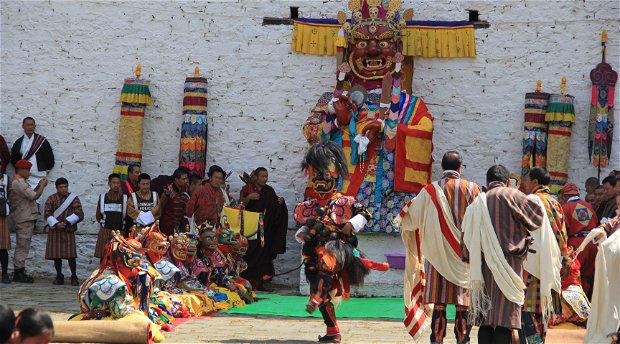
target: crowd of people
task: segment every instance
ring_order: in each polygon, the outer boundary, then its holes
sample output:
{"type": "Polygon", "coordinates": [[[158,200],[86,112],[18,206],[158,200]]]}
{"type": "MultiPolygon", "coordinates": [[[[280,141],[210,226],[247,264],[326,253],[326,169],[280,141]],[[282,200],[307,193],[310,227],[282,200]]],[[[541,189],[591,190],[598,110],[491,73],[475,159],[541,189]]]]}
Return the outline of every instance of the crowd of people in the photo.
{"type": "MultiPolygon", "coordinates": [[[[260,166],[244,179],[246,184],[237,200],[231,197],[225,187],[226,172],[215,164],[209,169],[206,181],[196,175],[191,175],[188,169],[181,167],[175,170],[171,176],[161,175],[153,179],[136,164],[128,166],[126,179],[115,173],[108,175],[108,191],[99,195],[95,216],[100,225],[94,256],[101,259],[105,256],[106,246],[114,236],[112,231],[119,230],[126,239],[134,228],[143,228],[158,223],[158,228],[165,237],[191,232],[198,234],[196,229],[204,225],[212,227],[219,223],[225,207],[243,207],[251,213],[260,213],[260,231],[249,237],[249,246],[246,257],[247,269],[242,273],[251,283],[255,290],[271,290],[268,284],[275,273],[273,262],[277,255],[284,252],[288,215],[284,200],[268,185],[268,171],[260,166]]],[[[75,286],[80,285],[76,269],[76,249],[75,232],[85,215],[78,195],[69,191],[69,181],[65,178],[58,178],[54,183],[57,192],[42,200],[43,193],[48,183],[47,174],[54,166],[55,161],[52,147],[44,136],[35,133],[36,123],[32,117],[25,117],[22,123],[24,133],[9,149],[4,137],[0,136],[0,256],[2,271],[2,283],[20,282],[33,284],[34,278],[26,273],[26,259],[30,250],[32,237],[37,221],[43,220],[48,234],[44,259],[53,260],[56,272],[53,284],[60,285],[65,283],[61,261],[67,260],[71,272],[70,283],[75,286]],[[14,270],[12,280],[8,273],[10,242],[9,219],[15,235],[15,245],[13,259],[14,270]],[[10,163],[14,166],[15,174],[9,177],[6,172],[10,163]]],[[[258,225],[258,217],[254,222],[245,226],[258,225]]]]}
{"type": "MultiPolygon", "coordinates": [[[[442,160],[443,175],[441,179],[426,186],[402,212],[401,228],[408,253],[405,296],[407,308],[414,310],[432,305],[431,343],[442,343],[446,335],[446,304],[456,304],[455,335],[458,343],[467,343],[472,325],[479,325],[478,343],[544,343],[548,326],[568,322],[584,325],[590,313],[598,243],[620,229],[620,185],[616,178],[618,171],[614,171],[599,184],[597,178],[589,178],[585,184],[587,202],[581,198],[579,188],[572,182],[566,183],[556,198],[549,190],[550,176],[544,168],[533,167],[522,179],[513,175],[503,165],[496,165],[487,170],[487,185],[481,187],[460,177],[462,160],[458,152],[452,151],[445,154],[442,160]],[[585,238],[595,229],[601,233],[592,240],[585,238]]],[[[415,329],[415,320],[410,326],[415,329]]],[[[412,314],[409,318],[418,319],[412,314]]]]}
{"type": "MultiPolygon", "coordinates": [[[[597,177],[586,180],[584,198],[576,184],[568,181],[557,196],[549,192],[550,175],[544,168],[534,167],[520,178],[499,164],[488,169],[484,187],[461,178],[462,159],[457,151],[449,151],[442,157],[443,178],[426,186],[399,214],[408,261],[405,282],[408,329],[414,335],[419,328],[414,315],[432,303],[430,342],[441,343],[446,335],[446,305],[456,304],[455,334],[458,343],[467,343],[472,325],[479,325],[479,343],[505,343],[520,339],[532,343],[544,342],[547,326],[565,322],[584,323],[588,318],[594,283],[597,240],[584,242],[593,229],[609,236],[620,228],[620,173],[614,171],[599,184],[597,177]]],[[[95,216],[100,225],[94,256],[100,258],[100,267],[83,283],[79,293],[82,309],[81,319],[119,318],[131,315],[134,307],[164,329],[176,317],[196,316],[254,301],[254,290],[270,290],[268,283],[275,274],[273,260],[284,251],[289,212],[285,203],[268,184],[268,171],[261,167],[241,177],[245,184],[238,199],[231,197],[226,186],[227,173],[218,165],[211,166],[204,181],[181,166],[170,175],[152,178],[137,165],[129,165],[126,179],[115,173],[108,175],[108,191],[99,195],[95,216]],[[157,290],[141,271],[156,280],[157,290]],[[105,283],[117,286],[106,290],[101,299],[105,283]]],[[[303,162],[312,175],[312,188],[321,196],[298,204],[294,212],[296,221],[303,225],[295,236],[301,244],[311,294],[306,311],[320,310],[328,329],[321,342],[340,342],[340,335],[330,294],[335,290],[348,298],[349,286],[361,284],[369,270],[386,270],[387,265],[369,260],[358,250],[355,235],[373,217],[355,198],[338,193],[336,180],[347,173],[341,150],[326,144],[313,145],[303,162]]],[[[48,234],[45,258],[54,261],[57,285],[63,285],[62,260],[68,260],[72,285],[78,286],[75,233],[84,216],[79,197],[70,191],[67,178],[55,179],[56,192],[42,202],[41,197],[48,183],[46,172],[54,166],[53,150],[45,138],[35,133],[35,120],[29,117],[23,120],[24,136],[17,140],[10,151],[0,135],[0,260],[2,264],[2,283],[12,283],[8,275],[9,214],[16,234],[13,282],[32,283],[34,279],[24,272],[32,235],[42,207],[48,234]],[[10,178],[5,171],[10,162],[16,173],[10,178]]]]}

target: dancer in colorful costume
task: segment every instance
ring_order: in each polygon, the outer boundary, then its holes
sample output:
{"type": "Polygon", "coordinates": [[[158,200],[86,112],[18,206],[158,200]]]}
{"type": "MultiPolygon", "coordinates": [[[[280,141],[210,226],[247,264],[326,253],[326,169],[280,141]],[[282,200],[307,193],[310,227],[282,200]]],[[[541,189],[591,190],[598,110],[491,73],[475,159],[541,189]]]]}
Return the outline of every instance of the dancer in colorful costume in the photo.
{"type": "Polygon", "coordinates": [[[390,267],[385,263],[376,263],[365,258],[357,248],[357,237],[353,234],[360,231],[371,217],[364,207],[353,197],[336,192],[339,178],[348,176],[346,159],[340,146],[330,141],[322,143],[314,144],[307,153],[301,167],[312,176],[313,191],[320,197],[297,204],[295,211],[295,220],[303,226],[296,233],[297,242],[303,243],[302,250],[306,277],[310,286],[310,299],[305,308],[311,314],[318,308],[322,315],[328,331],[324,336],[319,336],[319,342],[340,343],[341,337],[332,301],[334,297],[344,296],[345,300],[349,298],[351,285],[361,286],[370,268],[385,271],[390,267]]]}
{"type": "MultiPolygon", "coordinates": [[[[401,31],[414,14],[411,9],[400,13],[401,0],[349,0],[349,8],[354,13],[348,22],[344,13],[339,13],[339,21],[342,26],[337,37],[337,81],[335,90],[322,95],[303,126],[304,134],[310,144],[331,141],[342,147],[346,161],[346,170],[351,178],[339,182],[338,189],[345,196],[356,196],[373,217],[364,230],[375,232],[388,232],[399,231],[391,224],[404,205],[431,180],[433,119],[422,99],[401,90],[402,66],[403,56],[401,31]]],[[[316,193],[311,182],[306,189],[306,197],[327,201],[324,194],[316,193]]]]}
{"type": "Polygon", "coordinates": [[[128,237],[139,241],[146,250],[143,256],[144,260],[144,266],[153,280],[154,292],[151,294],[149,306],[149,315],[153,322],[159,324],[164,330],[171,330],[171,326],[174,322],[174,317],[188,317],[189,313],[180,300],[169,293],[158,288],[162,283],[163,278],[156,267],[161,261],[168,250],[170,245],[166,237],[159,230],[159,221],[149,227],[133,227],[128,237]]]}
{"type": "Polygon", "coordinates": [[[217,297],[217,301],[225,301],[232,307],[244,307],[245,303],[236,291],[237,285],[228,277],[226,266],[227,261],[225,256],[220,247],[220,242],[228,242],[227,238],[233,238],[233,232],[226,233],[223,240],[219,240],[221,236],[219,228],[217,231],[213,228],[205,224],[199,227],[200,239],[198,250],[198,259],[195,259],[192,268],[193,274],[198,277],[199,281],[205,285],[207,285],[213,290],[219,293],[225,294],[226,298],[217,297]]]}
{"type": "MultiPolygon", "coordinates": [[[[152,292],[152,277],[148,272],[143,262],[143,254],[145,250],[139,241],[132,239],[125,239],[119,231],[114,231],[112,240],[106,245],[106,253],[102,260],[100,268],[94,271],[91,275],[82,285],[78,293],[78,297],[81,307],[81,313],[70,320],[113,319],[120,319],[130,321],[152,322],[148,315],[149,311],[149,302],[152,292]]],[[[159,326],[151,326],[155,342],[161,342],[164,338],[159,331],[159,326]]]]}
{"type": "Polygon", "coordinates": [[[225,248],[225,252],[227,260],[227,273],[229,278],[236,284],[242,298],[247,303],[251,303],[255,301],[256,294],[255,296],[252,285],[249,280],[241,277],[242,272],[247,269],[248,265],[243,258],[248,250],[249,243],[247,238],[239,233],[235,233],[234,235],[236,242],[225,248]]]}
{"type": "Polygon", "coordinates": [[[186,262],[188,258],[188,246],[191,242],[189,237],[185,233],[169,236],[170,247],[163,259],[156,263],[155,267],[162,276],[164,282],[161,289],[168,291],[181,300],[184,305],[188,308],[191,315],[196,316],[204,315],[220,309],[229,309],[224,305],[217,305],[212,298],[215,298],[215,293],[198,281],[198,280],[191,272],[186,262]]]}

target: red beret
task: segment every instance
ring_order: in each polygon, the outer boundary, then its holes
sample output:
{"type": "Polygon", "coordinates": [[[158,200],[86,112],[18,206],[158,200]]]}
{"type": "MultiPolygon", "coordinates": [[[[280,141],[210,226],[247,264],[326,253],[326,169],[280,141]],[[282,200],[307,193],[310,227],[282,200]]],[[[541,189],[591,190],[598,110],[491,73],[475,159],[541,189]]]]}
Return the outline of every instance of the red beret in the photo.
{"type": "Polygon", "coordinates": [[[565,195],[579,195],[579,190],[577,186],[573,183],[571,183],[569,182],[564,185],[562,189],[562,193],[565,195]]]}
{"type": "Polygon", "coordinates": [[[30,170],[31,166],[32,168],[32,163],[26,160],[20,160],[15,164],[15,168],[18,169],[25,169],[30,170]]]}

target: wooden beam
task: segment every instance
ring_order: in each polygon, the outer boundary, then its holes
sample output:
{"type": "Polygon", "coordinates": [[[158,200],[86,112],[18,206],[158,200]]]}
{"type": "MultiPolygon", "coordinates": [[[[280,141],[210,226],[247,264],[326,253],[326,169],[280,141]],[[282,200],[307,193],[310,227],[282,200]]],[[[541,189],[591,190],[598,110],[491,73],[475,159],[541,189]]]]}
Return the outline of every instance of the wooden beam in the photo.
{"type": "Polygon", "coordinates": [[[414,70],[414,60],[412,56],[404,56],[404,60],[402,66],[402,71],[403,71],[401,83],[401,90],[411,94],[412,90],[412,85],[414,70]]]}

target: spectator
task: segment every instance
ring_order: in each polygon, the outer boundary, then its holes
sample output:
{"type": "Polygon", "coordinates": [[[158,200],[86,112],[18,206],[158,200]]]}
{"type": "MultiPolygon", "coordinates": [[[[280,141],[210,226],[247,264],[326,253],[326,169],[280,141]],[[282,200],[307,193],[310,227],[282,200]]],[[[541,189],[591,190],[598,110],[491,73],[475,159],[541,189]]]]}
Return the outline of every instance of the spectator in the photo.
{"type": "Polygon", "coordinates": [[[10,339],[14,331],[15,321],[15,316],[13,310],[7,306],[0,304],[0,344],[9,343],[9,339],[10,339]]]}
{"type": "Polygon", "coordinates": [[[586,202],[590,204],[593,208],[594,209],[596,209],[597,205],[595,193],[593,192],[594,193],[586,194],[585,199],[586,202]]]}
{"type": "Polygon", "coordinates": [[[248,265],[242,276],[251,282],[255,290],[272,291],[264,284],[273,278],[275,271],[273,262],[278,254],[284,253],[286,248],[286,235],[288,223],[288,213],[286,205],[282,197],[278,197],[274,189],[268,185],[268,172],[264,167],[259,167],[253,173],[254,179],[242,188],[240,201],[246,205],[245,209],[256,212],[262,212],[264,216],[264,234],[260,232],[255,238],[250,238],[247,252],[244,258],[248,265]]]}
{"type": "Polygon", "coordinates": [[[22,127],[24,131],[24,135],[17,140],[12,147],[11,152],[11,161],[17,169],[16,163],[20,160],[26,160],[30,162],[32,166],[31,173],[28,179],[28,183],[32,188],[36,188],[40,180],[47,177],[47,172],[54,167],[55,161],[52,148],[47,139],[41,135],[35,133],[36,125],[35,120],[31,117],[25,117],[22,123],[22,127]]]}
{"type": "Polygon", "coordinates": [[[596,205],[592,207],[596,210],[597,214],[597,216],[600,220],[600,215],[602,215],[603,208],[601,205],[605,203],[607,199],[605,189],[603,185],[598,185],[600,186],[596,187],[594,192],[596,205]]]}
{"type": "Polygon", "coordinates": [[[10,283],[10,279],[8,275],[8,262],[9,260],[8,251],[11,247],[8,217],[9,213],[8,194],[10,184],[8,175],[0,172],[0,262],[2,274],[1,277],[1,282],[6,284],[10,283]]]}
{"type": "Polygon", "coordinates": [[[591,177],[587,179],[585,183],[585,188],[586,194],[593,194],[597,186],[598,187],[600,185],[597,177],[591,177]]]}
{"type": "Polygon", "coordinates": [[[190,196],[194,193],[194,191],[200,188],[202,181],[201,177],[196,175],[192,175],[189,180],[189,184],[188,193],[190,196]]]}
{"type": "Polygon", "coordinates": [[[187,171],[180,168],[174,171],[173,176],[173,182],[164,187],[163,195],[161,198],[161,207],[160,231],[168,236],[180,232],[186,232],[185,228],[187,224],[185,217],[185,208],[190,196],[187,194],[189,178],[187,171]]]}
{"type": "MultiPolygon", "coordinates": [[[[138,179],[141,174],[141,166],[135,164],[128,166],[128,172],[127,179],[121,183],[121,189],[123,194],[129,198],[133,192],[139,191],[138,179]]],[[[123,234],[126,235],[128,234],[129,230],[134,224],[134,220],[127,213],[124,221],[125,226],[123,229],[123,234]]]]}
{"type": "Polygon", "coordinates": [[[62,259],[67,259],[71,273],[71,286],[78,286],[79,282],[76,273],[76,262],[77,254],[76,250],[75,233],[77,230],[77,223],[83,220],[84,216],[80,200],[77,195],[73,193],[69,193],[68,181],[64,178],[58,178],[55,183],[57,192],[47,198],[45,205],[45,216],[49,229],[45,254],[45,258],[49,260],[53,260],[57,274],[56,278],[53,282],[54,285],[60,285],[64,284],[64,276],[62,273],[62,259]]]}
{"type": "Polygon", "coordinates": [[[0,137],[0,174],[4,174],[6,173],[6,169],[8,165],[11,160],[11,156],[6,142],[3,136],[1,134],[0,137]]]}
{"type": "Polygon", "coordinates": [[[27,182],[32,164],[26,160],[20,160],[15,163],[16,173],[11,184],[9,198],[11,205],[11,217],[15,225],[14,229],[16,236],[16,241],[14,257],[14,272],[13,281],[23,283],[33,283],[34,279],[30,276],[26,275],[25,270],[26,259],[30,250],[31,241],[36,221],[40,214],[37,202],[48,183],[47,177],[40,179],[37,185],[33,190],[27,182]]]}
{"type": "Polygon", "coordinates": [[[50,316],[46,313],[32,308],[28,308],[20,312],[16,318],[15,323],[15,330],[12,337],[12,343],[45,344],[51,342],[54,334],[54,329],[53,322],[50,316]]]}
{"type": "Polygon", "coordinates": [[[225,173],[223,169],[216,165],[209,167],[208,175],[209,179],[191,195],[186,207],[186,217],[190,217],[194,216],[195,225],[199,226],[206,223],[213,226],[218,222],[221,211],[224,205],[229,203],[230,197],[223,189],[225,177],[225,173]]]}
{"type": "Polygon", "coordinates": [[[133,221],[135,225],[142,226],[148,226],[154,223],[157,218],[159,217],[160,209],[157,193],[150,190],[150,183],[151,179],[149,175],[143,172],[138,178],[138,191],[131,193],[127,203],[127,214],[133,221]]]}
{"type": "Polygon", "coordinates": [[[605,191],[606,201],[598,207],[602,207],[601,215],[598,219],[603,223],[612,218],[616,216],[616,178],[613,176],[607,176],[602,182],[605,191]]]}
{"type": "Polygon", "coordinates": [[[99,195],[99,199],[96,212],[96,219],[101,226],[98,235],[94,256],[98,258],[103,258],[105,254],[105,246],[112,238],[112,230],[119,230],[124,228],[124,220],[126,215],[127,203],[127,195],[122,194],[121,185],[121,175],[114,173],[109,175],[108,180],[109,192],[99,195]]]}
{"type": "Polygon", "coordinates": [[[122,182],[121,186],[123,194],[129,195],[134,192],[138,191],[139,187],[138,186],[139,179],[138,179],[141,174],[141,165],[128,165],[128,171],[127,180],[122,182]]]}

